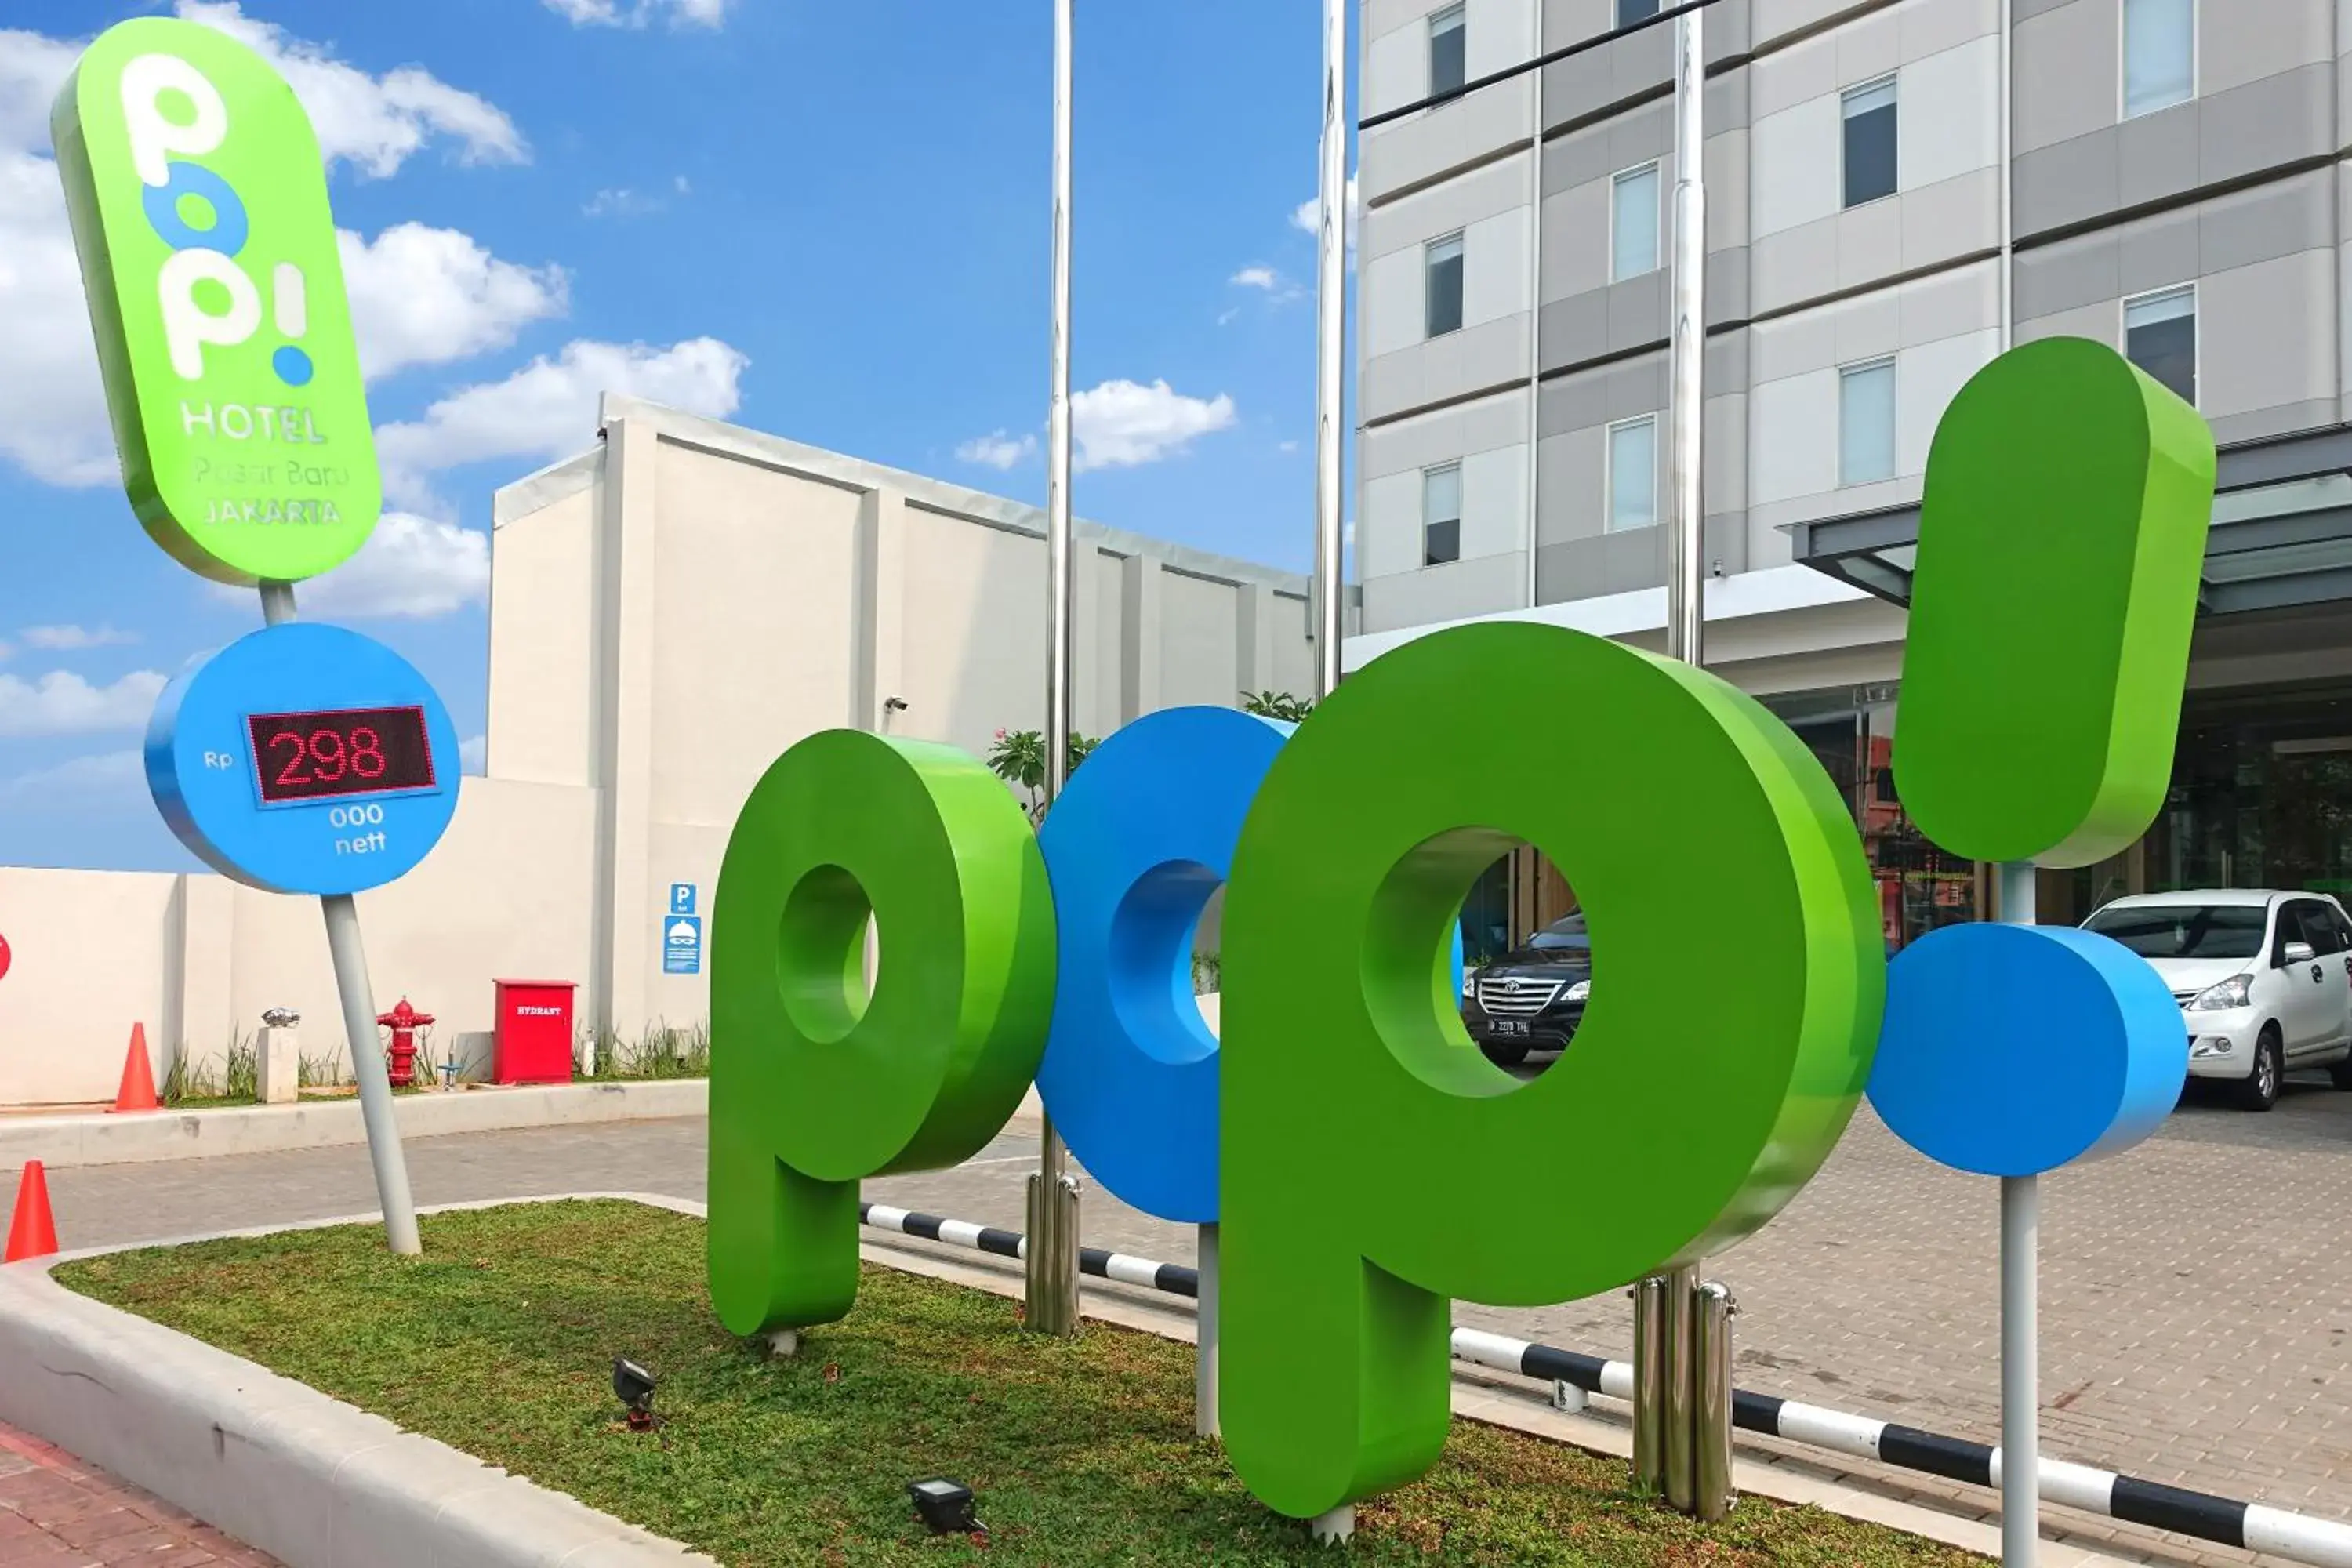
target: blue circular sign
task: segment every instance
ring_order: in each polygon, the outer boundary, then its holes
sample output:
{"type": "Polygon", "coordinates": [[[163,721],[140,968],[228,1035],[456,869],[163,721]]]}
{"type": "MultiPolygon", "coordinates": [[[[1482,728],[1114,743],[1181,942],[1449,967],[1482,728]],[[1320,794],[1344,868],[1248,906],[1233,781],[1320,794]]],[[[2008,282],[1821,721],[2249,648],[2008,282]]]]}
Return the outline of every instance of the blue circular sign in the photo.
{"type": "Polygon", "coordinates": [[[152,795],[173,832],[211,867],[247,884],[270,890],[323,895],[356,892],[394,880],[415,867],[440,838],[455,812],[460,770],[457,736],[446,711],[427,680],[402,657],[367,637],[325,624],[291,623],[254,631],[168,685],[150,721],[144,763],[152,795]]]}

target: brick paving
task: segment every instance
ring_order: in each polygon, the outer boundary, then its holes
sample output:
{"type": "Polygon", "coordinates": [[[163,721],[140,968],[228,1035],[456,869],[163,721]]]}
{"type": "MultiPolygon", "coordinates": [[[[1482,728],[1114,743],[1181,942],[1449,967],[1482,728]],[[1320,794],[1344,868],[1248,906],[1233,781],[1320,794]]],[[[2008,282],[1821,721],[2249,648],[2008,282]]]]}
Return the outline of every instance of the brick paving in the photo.
{"type": "MultiPolygon", "coordinates": [[[[2342,1207],[2352,1188],[2352,1096],[2296,1083],[2274,1113],[2255,1117],[2193,1100],[2141,1149],[2044,1180],[2042,1256],[2043,1452],[2157,1480],[2333,1518],[2352,1518],[2352,1379],[2342,1375],[2352,1323],[2352,1259],[2342,1207]]],[[[1712,1265],[1739,1299],[1738,1378],[1741,1386],[1989,1442],[1998,1441],[1997,1184],[1934,1167],[1895,1142],[1864,1109],[1824,1170],[1773,1225],[1712,1265]]],[[[106,1245],[370,1210],[373,1198],[364,1151],[347,1149],[52,1172],[50,1182],[64,1246],[106,1245]]],[[[408,1146],[413,1186],[423,1203],[593,1190],[641,1190],[703,1196],[704,1123],[676,1121],[417,1140],[408,1146]]],[[[874,1181],[874,1199],[1017,1228],[1032,1139],[1008,1133],[960,1170],[874,1181]]],[[[1622,1300],[1601,1298],[1537,1310],[1459,1307],[1461,1321],[1607,1356],[1629,1354],[1630,1318],[1622,1300]]],[[[1192,1261],[1192,1231],[1139,1215],[1089,1186],[1084,1225],[1088,1242],[1170,1261],[1192,1261]]]]}
{"type": "Polygon", "coordinates": [[[94,1568],[100,1564],[137,1568],[275,1568],[276,1560],[224,1535],[183,1510],[79,1461],[59,1448],[0,1425],[0,1568],[94,1568]]]}

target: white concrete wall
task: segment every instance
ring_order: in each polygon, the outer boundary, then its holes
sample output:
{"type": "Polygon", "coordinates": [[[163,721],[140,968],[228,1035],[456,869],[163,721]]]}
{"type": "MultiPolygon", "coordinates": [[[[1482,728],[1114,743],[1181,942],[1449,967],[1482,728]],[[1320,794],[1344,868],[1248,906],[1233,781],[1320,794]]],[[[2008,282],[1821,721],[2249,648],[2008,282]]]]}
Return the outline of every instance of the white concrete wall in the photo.
{"type": "MultiPolygon", "coordinates": [[[[143,1025],[158,1083],[178,1051],[219,1064],[232,1041],[254,1032],[264,1009],[286,1005],[300,1013],[303,1054],[345,1060],[344,1034],[317,900],[248,889],[215,876],[0,868],[0,911],[15,956],[0,992],[0,1105],[111,1100],[118,1086],[132,1024],[143,1025]]],[[[584,790],[468,777],[448,833],[409,877],[358,899],[377,1007],[387,1011],[403,994],[437,1019],[435,1043],[492,1026],[491,978],[581,977],[590,902],[584,847],[594,828],[594,797],[584,790]]]]}
{"type": "MultiPolygon", "coordinates": [[[[605,400],[603,445],[499,491],[493,538],[487,777],[465,779],[450,831],[414,873],[358,900],[377,1007],[404,996],[437,1018],[436,1043],[491,1027],[496,978],[576,981],[580,1020],[635,1037],[649,1024],[706,1017],[709,977],[664,975],[659,937],[670,883],[696,883],[705,921],[739,805],[774,757],[808,733],[849,724],[983,750],[998,728],[1038,728],[1044,720],[1045,571],[1042,513],[997,498],[615,396],[605,400]]],[[[215,1059],[270,1006],[296,1008],[306,1055],[341,1055],[343,1032],[316,900],[256,892],[215,877],[0,868],[0,917],[15,962],[0,990],[0,1105],[111,1100],[132,1022],[145,1025],[159,1080],[175,1049],[215,1059]]],[[[1304,579],[1079,522],[1076,727],[1101,737],[1133,717],[1180,702],[1233,705],[1244,690],[1310,689],[1304,579]]]]}
{"type": "MultiPolygon", "coordinates": [[[[595,487],[602,577],[582,616],[598,628],[594,781],[608,826],[596,841],[592,954],[583,972],[587,1016],[631,1035],[650,1021],[696,1019],[707,1011],[707,976],[664,975],[657,940],[671,883],[697,883],[706,915],[734,814],[761,773],[797,739],[844,723],[984,751],[996,731],[1043,726],[1046,563],[1041,512],[994,497],[614,396],[606,400],[604,468],[541,475],[502,494],[496,569],[512,532],[570,518],[574,489],[595,487]]],[[[1310,653],[1303,579],[1078,522],[1075,726],[1100,737],[1131,717],[1181,702],[1234,704],[1244,689],[1307,690],[1310,653]]],[[[542,668],[527,660],[514,681],[493,656],[491,731],[512,707],[532,704],[542,668]]],[[[569,685],[548,688],[568,705],[569,685]]]]}
{"type": "Polygon", "coordinates": [[[167,874],[86,872],[53,869],[0,868],[0,929],[5,929],[14,956],[9,974],[0,982],[0,1104],[112,1098],[133,1022],[144,1023],[152,1053],[163,1034],[167,992],[181,968],[182,902],[187,879],[167,874]]]}

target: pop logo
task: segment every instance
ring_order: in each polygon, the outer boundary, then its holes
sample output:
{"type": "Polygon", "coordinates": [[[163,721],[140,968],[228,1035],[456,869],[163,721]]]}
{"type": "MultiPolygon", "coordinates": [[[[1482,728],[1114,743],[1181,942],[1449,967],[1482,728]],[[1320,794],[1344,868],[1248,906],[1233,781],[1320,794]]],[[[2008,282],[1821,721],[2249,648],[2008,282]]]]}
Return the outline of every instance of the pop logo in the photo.
{"type": "MultiPolygon", "coordinates": [[[[998,1131],[1033,1078],[1077,1157],[1114,1195],[1160,1216],[1221,1226],[1220,1404],[1229,1454],[1244,1484],[1274,1510],[1306,1518],[1412,1479],[1435,1460],[1448,1427],[1450,1298],[1531,1306],[1589,1296],[1732,1244],[1767,1223],[1820,1167],[1866,1089],[1894,1130],[1930,1157],[1973,1171],[2023,1174],[2128,1145],[2168,1109],[2186,1072],[2186,1040],[2168,992],[2146,963],[2105,939],[2029,927],[1950,927],[1885,962],[1868,866],[1847,807],[1813,756],[1772,714],[1716,676],[1572,630],[1523,623],[1454,627],[1402,646],[1351,676],[1297,731],[1223,710],[1163,710],[1128,726],[1097,749],[1036,833],[989,772],[953,748],[854,731],[820,732],[790,748],[752,789],[730,838],[713,909],[709,1282],[721,1320],[742,1334],[839,1319],[855,1300],[859,1181],[964,1160],[998,1131]],[[1570,1049],[1527,1084],[1486,1062],[1459,1024],[1446,940],[1472,879],[1515,841],[1544,847],[1579,893],[1603,978],[1570,1049]],[[1191,1005],[1192,932],[1216,886],[1224,883],[1222,1043],[1191,1005]],[[1700,941],[1690,916],[1700,892],[1731,941],[1700,941]],[[1496,707],[1538,717],[1501,741],[1485,717],[1496,707]],[[869,988],[864,946],[870,916],[883,945],[869,988]]],[[[2011,351],[1972,378],[1940,422],[1928,464],[1896,771],[1919,826],[1959,854],[2061,866],[2097,860],[2139,834],[2159,805],[2170,764],[2215,468],[2211,437],[2196,413],[2102,344],[2060,338],[2011,351]]]]}
{"type": "MultiPolygon", "coordinates": [[[[152,52],[127,61],[119,79],[132,167],[142,185],[142,209],[154,233],[173,249],[158,273],[159,300],[170,363],[184,381],[203,379],[205,345],[235,346],[250,339],[260,324],[263,305],[254,279],[233,259],[246,247],[251,223],[243,200],[225,177],[193,160],[217,151],[229,132],[229,110],[220,93],[194,65],[178,56],[152,52]],[[197,290],[209,284],[225,305],[215,312],[203,308],[197,290]],[[167,100],[186,118],[166,113],[167,100]]],[[[273,320],[280,336],[299,341],[307,330],[305,283],[300,267],[282,260],[271,269],[273,320]]],[[[302,349],[290,342],[271,355],[273,371],[288,386],[301,386],[312,379],[312,362],[302,349]]]]}
{"type": "Polygon", "coordinates": [[[51,112],[54,132],[128,494],[149,533],[186,566],[222,582],[298,581],[339,564],[362,543],[381,510],[381,487],[323,166],[310,121],[288,84],[251,48],[205,26],[174,19],[141,18],[112,27],[86,49],[51,112]]]}

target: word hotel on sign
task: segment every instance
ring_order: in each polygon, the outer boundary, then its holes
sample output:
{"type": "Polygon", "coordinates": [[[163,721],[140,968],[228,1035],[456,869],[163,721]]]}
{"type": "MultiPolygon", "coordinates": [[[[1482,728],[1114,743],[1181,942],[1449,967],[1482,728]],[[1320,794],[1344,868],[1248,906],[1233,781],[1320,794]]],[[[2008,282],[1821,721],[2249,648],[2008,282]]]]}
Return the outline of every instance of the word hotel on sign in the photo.
{"type": "Polygon", "coordinates": [[[299,444],[328,444],[329,437],[317,430],[312,410],[295,406],[251,405],[235,403],[193,403],[184,399],[179,405],[184,433],[193,435],[200,430],[232,440],[257,439],[299,444]]]}

